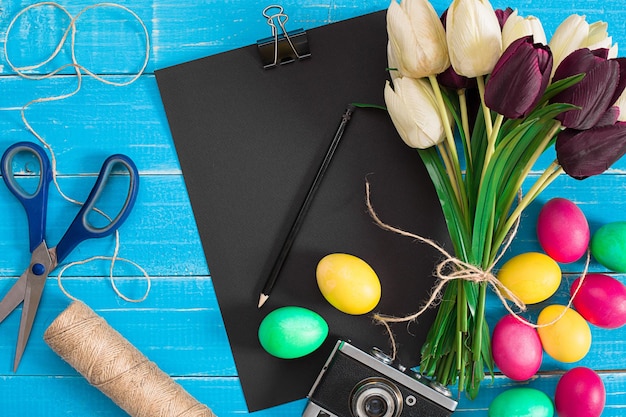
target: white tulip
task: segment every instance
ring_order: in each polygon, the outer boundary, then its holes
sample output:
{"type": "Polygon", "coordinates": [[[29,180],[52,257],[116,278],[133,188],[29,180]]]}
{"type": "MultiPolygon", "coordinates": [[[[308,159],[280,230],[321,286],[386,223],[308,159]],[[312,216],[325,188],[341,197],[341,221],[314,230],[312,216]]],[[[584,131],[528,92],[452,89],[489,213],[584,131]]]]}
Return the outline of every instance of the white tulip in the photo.
{"type": "Polygon", "coordinates": [[[448,10],[446,24],[446,36],[451,64],[457,73],[470,78],[485,75],[492,71],[502,52],[502,36],[499,22],[491,4],[488,0],[454,0],[448,10]]]}
{"type": "Polygon", "coordinates": [[[514,41],[523,37],[533,35],[533,43],[547,44],[547,39],[542,25],[539,19],[533,16],[523,17],[518,15],[517,10],[515,10],[507,19],[502,29],[502,50],[504,50],[514,41]]]}
{"type": "Polygon", "coordinates": [[[600,49],[609,49],[608,59],[617,57],[617,43],[613,45],[612,42],[612,37],[608,35],[608,23],[600,21],[589,24],[589,33],[585,42],[581,47],[586,47],[591,50],[600,49]]]}
{"type": "Polygon", "coordinates": [[[565,57],[575,50],[579,49],[588,37],[589,30],[589,26],[584,17],[574,14],[565,19],[556,29],[549,43],[553,56],[554,68],[556,68],[565,57]]]}
{"type": "Polygon", "coordinates": [[[438,109],[434,92],[429,82],[423,79],[415,79],[407,77],[398,77],[393,82],[393,89],[388,80],[385,87],[384,96],[387,108],[396,130],[407,145],[413,148],[425,149],[438,144],[445,139],[445,131],[438,109]]]}
{"type": "Polygon", "coordinates": [[[389,73],[392,80],[394,80],[399,77],[403,76],[400,69],[400,64],[395,54],[395,50],[391,47],[391,42],[388,42],[387,47],[387,54],[389,73]]]}
{"type": "Polygon", "coordinates": [[[592,50],[603,48],[609,50],[609,58],[613,58],[617,56],[617,44],[612,45],[612,37],[608,36],[607,27],[607,23],[600,21],[594,23],[590,25],[584,16],[572,14],[557,27],[549,43],[553,56],[553,73],[564,58],[576,50],[582,48],[588,48],[592,50]]]}
{"type": "Polygon", "coordinates": [[[389,46],[392,50],[391,55],[395,58],[397,69],[402,75],[416,78],[420,78],[438,74],[446,70],[450,66],[445,32],[443,25],[431,4],[426,0],[403,0],[399,5],[396,0],[392,0],[387,12],[387,30],[389,38],[389,46]]]}
{"type": "Polygon", "coordinates": [[[600,21],[590,24],[588,30],[588,34],[586,39],[582,46],[588,48],[592,50],[602,48],[610,49],[612,42],[612,38],[608,34],[608,24],[605,22],[600,21]]]}

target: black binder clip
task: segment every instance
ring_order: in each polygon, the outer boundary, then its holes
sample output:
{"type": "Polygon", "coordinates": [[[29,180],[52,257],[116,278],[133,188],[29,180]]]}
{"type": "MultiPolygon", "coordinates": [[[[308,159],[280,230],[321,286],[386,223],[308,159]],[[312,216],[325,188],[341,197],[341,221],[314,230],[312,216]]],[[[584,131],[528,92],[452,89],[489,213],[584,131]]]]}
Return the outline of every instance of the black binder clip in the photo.
{"type": "Polygon", "coordinates": [[[263,66],[266,69],[300,60],[311,56],[306,31],[299,29],[287,32],[285,28],[285,24],[288,20],[288,16],[284,12],[283,7],[278,5],[270,5],[263,10],[263,16],[267,18],[267,23],[272,29],[272,36],[256,41],[263,66]],[[277,24],[283,32],[280,35],[277,24]]]}

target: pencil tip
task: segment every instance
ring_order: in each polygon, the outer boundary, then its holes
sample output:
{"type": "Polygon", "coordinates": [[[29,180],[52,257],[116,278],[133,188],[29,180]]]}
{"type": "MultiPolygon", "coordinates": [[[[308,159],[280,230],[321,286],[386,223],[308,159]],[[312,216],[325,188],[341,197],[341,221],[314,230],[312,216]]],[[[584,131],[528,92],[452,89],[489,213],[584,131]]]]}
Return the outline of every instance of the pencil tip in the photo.
{"type": "Polygon", "coordinates": [[[268,295],[261,293],[259,299],[258,306],[259,310],[269,298],[269,295],[268,295]]]}
{"type": "Polygon", "coordinates": [[[13,371],[15,373],[16,373],[19,366],[19,364],[21,360],[21,355],[19,356],[16,355],[14,362],[13,371]]]}

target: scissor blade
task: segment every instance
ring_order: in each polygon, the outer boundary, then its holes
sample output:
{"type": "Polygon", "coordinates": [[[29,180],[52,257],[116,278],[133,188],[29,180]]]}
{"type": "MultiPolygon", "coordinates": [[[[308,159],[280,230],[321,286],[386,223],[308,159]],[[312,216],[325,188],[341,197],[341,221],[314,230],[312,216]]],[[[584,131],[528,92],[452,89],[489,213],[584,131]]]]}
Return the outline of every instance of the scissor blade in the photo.
{"type": "Polygon", "coordinates": [[[25,294],[17,342],[13,371],[15,372],[20,362],[30,335],[41,298],[46,279],[46,277],[30,275],[25,294]]]}
{"type": "Polygon", "coordinates": [[[31,265],[26,273],[26,286],[24,294],[24,299],[15,355],[14,366],[14,372],[16,371],[22,357],[31,332],[48,274],[54,266],[47,248],[45,242],[42,242],[33,253],[31,260],[31,265]],[[34,268],[34,264],[43,267],[43,269],[34,268]]]}
{"type": "Polygon", "coordinates": [[[6,294],[0,302],[0,323],[23,301],[25,295],[27,278],[28,270],[26,270],[18,280],[6,294]]]}

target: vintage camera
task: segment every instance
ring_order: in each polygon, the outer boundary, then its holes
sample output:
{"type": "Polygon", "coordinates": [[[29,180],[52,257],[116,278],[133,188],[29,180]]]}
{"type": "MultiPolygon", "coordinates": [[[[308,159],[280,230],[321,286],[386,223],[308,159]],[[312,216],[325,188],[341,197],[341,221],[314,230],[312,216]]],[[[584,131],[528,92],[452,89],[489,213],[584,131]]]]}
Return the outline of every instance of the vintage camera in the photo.
{"type": "Polygon", "coordinates": [[[443,417],[450,416],[458,406],[447,387],[402,367],[393,367],[391,358],[375,347],[370,355],[346,342],[339,340],[307,396],[309,400],[302,417],[443,417]]]}

